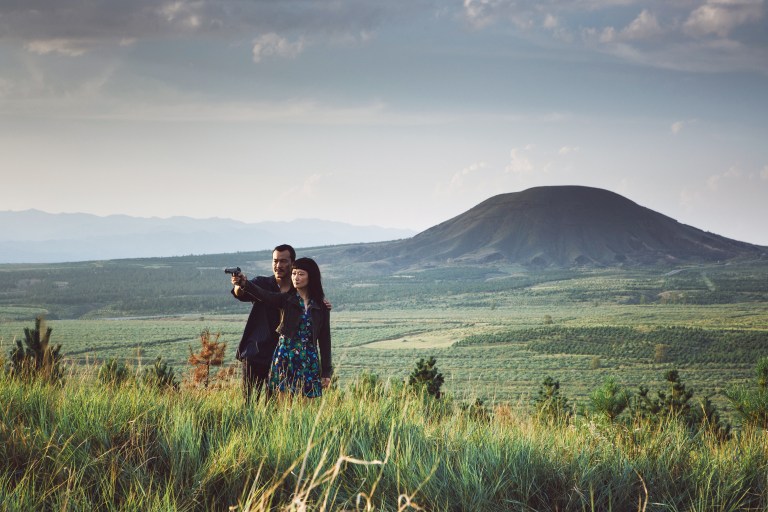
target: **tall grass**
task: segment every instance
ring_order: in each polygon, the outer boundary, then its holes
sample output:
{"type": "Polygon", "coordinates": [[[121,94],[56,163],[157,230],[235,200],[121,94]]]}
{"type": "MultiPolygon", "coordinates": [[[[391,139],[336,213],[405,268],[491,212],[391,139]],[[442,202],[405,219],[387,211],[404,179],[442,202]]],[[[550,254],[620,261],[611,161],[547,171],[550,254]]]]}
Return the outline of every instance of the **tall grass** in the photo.
{"type": "Polygon", "coordinates": [[[486,510],[584,510],[641,511],[768,510],[768,434],[763,430],[743,430],[725,442],[703,432],[693,433],[676,422],[617,424],[581,417],[568,424],[546,424],[521,406],[497,406],[489,416],[471,414],[446,398],[439,401],[409,393],[400,385],[328,392],[321,400],[260,403],[245,407],[237,387],[206,391],[162,392],[130,382],[123,386],[105,387],[91,374],[55,387],[39,383],[25,384],[0,375],[0,507],[5,510],[189,510],[355,510],[378,511],[414,510],[447,511],[486,510]]]}

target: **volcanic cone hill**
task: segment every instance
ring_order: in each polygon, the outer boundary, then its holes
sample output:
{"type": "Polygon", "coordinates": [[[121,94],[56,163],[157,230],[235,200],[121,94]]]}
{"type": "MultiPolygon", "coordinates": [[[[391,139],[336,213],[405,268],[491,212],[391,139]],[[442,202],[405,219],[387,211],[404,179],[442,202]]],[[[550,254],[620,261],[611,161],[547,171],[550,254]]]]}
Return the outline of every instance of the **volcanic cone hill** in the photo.
{"type": "Polygon", "coordinates": [[[723,261],[738,258],[766,258],[768,248],[730,239],[682,224],[671,218],[637,204],[618,194],[601,189],[581,186],[549,186],[493,196],[466,212],[407,239],[346,248],[347,256],[360,261],[379,261],[395,267],[434,263],[504,261],[531,266],[556,266],[560,267],[673,264],[723,261]]]}

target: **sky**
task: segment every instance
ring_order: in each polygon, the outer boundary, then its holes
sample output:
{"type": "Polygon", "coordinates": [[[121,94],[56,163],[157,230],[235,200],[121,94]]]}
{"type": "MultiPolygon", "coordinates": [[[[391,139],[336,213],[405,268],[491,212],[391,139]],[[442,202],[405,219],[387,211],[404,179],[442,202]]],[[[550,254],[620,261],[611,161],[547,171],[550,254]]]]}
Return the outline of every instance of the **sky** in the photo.
{"type": "Polygon", "coordinates": [[[494,195],[550,185],[583,185],[608,189],[688,225],[746,242],[768,244],[768,0],[176,0],[0,0],[0,210],[92,213],[102,215],[221,217],[251,222],[312,218],[420,231],[454,217],[494,195]]]}

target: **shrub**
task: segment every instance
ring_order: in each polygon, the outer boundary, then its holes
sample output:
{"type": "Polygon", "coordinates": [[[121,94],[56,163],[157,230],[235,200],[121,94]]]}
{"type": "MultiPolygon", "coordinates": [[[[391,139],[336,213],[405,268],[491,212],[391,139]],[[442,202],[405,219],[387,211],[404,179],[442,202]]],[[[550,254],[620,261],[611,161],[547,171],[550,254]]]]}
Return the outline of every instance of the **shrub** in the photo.
{"type": "Polygon", "coordinates": [[[768,357],[764,357],[758,360],[755,370],[756,384],[754,387],[745,385],[735,386],[724,393],[726,397],[737,414],[745,425],[764,429],[768,429],[768,357]]]}
{"type": "Polygon", "coordinates": [[[647,387],[641,385],[635,405],[635,411],[639,416],[660,422],[670,418],[675,418],[684,422],[692,432],[704,426],[722,440],[730,435],[731,425],[721,420],[718,410],[708,396],[692,405],[691,400],[694,394],[694,390],[688,390],[682,381],[678,371],[673,369],[668,371],[664,376],[669,385],[669,392],[657,391],[657,398],[651,398],[647,387]]]}
{"type": "Polygon", "coordinates": [[[163,361],[161,356],[158,356],[154,362],[153,366],[145,368],[142,377],[143,382],[149,386],[161,389],[165,389],[169,388],[174,389],[178,389],[179,385],[173,368],[169,367],[167,363],[163,361]]]}
{"type": "Polygon", "coordinates": [[[441,388],[444,381],[444,377],[438,370],[436,366],[436,358],[430,357],[427,361],[423,357],[416,363],[416,367],[408,378],[408,384],[415,389],[421,390],[424,389],[430,395],[436,398],[440,398],[441,394],[441,388]]]}
{"type": "Polygon", "coordinates": [[[198,352],[194,352],[191,346],[189,347],[190,355],[187,361],[193,366],[192,373],[192,384],[197,385],[202,384],[204,388],[208,388],[211,377],[211,367],[222,366],[226,349],[226,343],[219,341],[221,333],[211,335],[210,330],[206,328],[201,331],[200,336],[201,347],[198,352]]]}
{"type": "Polygon", "coordinates": [[[27,380],[39,378],[47,382],[61,384],[63,380],[63,372],[61,366],[61,344],[53,346],[50,343],[52,328],[48,327],[43,316],[37,316],[34,329],[24,328],[26,349],[20,340],[16,340],[16,347],[10,351],[10,373],[14,376],[27,380]]]}
{"type": "Polygon", "coordinates": [[[104,384],[108,386],[115,387],[119,386],[126,382],[130,376],[130,371],[128,367],[125,363],[114,358],[113,358],[103,364],[99,370],[98,375],[99,380],[104,384]]]}
{"type": "Polygon", "coordinates": [[[542,383],[538,392],[538,396],[534,399],[534,403],[539,419],[545,420],[549,422],[563,423],[569,421],[573,414],[573,410],[568,401],[568,399],[561,394],[559,381],[555,381],[552,377],[546,377],[542,383]]]}
{"type": "Polygon", "coordinates": [[[593,412],[604,415],[612,422],[630,405],[631,393],[625,388],[618,384],[614,378],[610,377],[603,382],[602,386],[591,393],[590,398],[590,405],[593,412]]]}
{"type": "Polygon", "coordinates": [[[384,385],[377,375],[366,370],[363,370],[353,381],[350,385],[350,391],[353,397],[358,399],[379,398],[384,396],[384,385]]]}
{"type": "Polygon", "coordinates": [[[465,404],[461,406],[461,409],[467,413],[470,418],[478,422],[484,423],[488,423],[492,420],[492,415],[488,407],[486,407],[482,399],[476,398],[474,402],[470,404],[465,404]]]}

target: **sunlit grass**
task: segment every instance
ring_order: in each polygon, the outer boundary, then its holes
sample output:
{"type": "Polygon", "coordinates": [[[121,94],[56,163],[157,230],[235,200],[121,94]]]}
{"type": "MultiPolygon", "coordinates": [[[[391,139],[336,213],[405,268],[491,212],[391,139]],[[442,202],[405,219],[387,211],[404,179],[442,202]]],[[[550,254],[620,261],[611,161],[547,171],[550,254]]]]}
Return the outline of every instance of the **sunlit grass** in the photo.
{"type": "Polygon", "coordinates": [[[703,431],[693,433],[672,420],[660,424],[640,422],[610,424],[600,419],[580,416],[568,425],[540,421],[523,403],[489,408],[488,415],[474,416],[449,398],[438,401],[412,394],[399,383],[356,391],[335,389],[318,401],[286,400],[245,408],[236,385],[207,391],[160,392],[131,382],[116,389],[102,386],[92,373],[70,376],[62,389],[36,383],[26,385],[0,376],[0,459],[6,462],[0,471],[0,501],[7,510],[606,510],[761,510],[768,507],[768,433],[750,428],[723,442],[703,431]]]}

